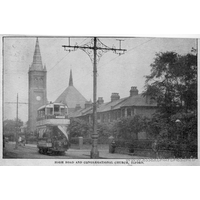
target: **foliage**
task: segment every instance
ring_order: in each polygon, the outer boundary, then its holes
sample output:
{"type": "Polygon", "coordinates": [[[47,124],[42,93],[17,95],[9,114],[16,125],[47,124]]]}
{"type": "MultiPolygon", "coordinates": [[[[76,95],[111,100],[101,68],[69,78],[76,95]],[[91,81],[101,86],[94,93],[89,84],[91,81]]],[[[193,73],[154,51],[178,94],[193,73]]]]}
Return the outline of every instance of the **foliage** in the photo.
{"type": "MultiPolygon", "coordinates": [[[[91,137],[93,130],[92,124],[89,123],[83,120],[79,119],[71,119],[70,126],[69,124],[70,137],[75,138],[75,137],[79,137],[81,136],[85,138],[91,138],[91,137]]],[[[99,140],[105,141],[109,138],[108,137],[112,135],[114,130],[113,128],[113,124],[111,123],[101,123],[97,124],[97,131],[99,135],[99,140]]]]}
{"type": "Polygon", "coordinates": [[[164,53],[157,53],[154,61],[151,65],[151,74],[148,76],[146,76],[146,81],[144,95],[149,95],[157,101],[158,103],[160,113],[162,113],[166,116],[170,116],[171,114],[175,114],[177,111],[184,110],[185,112],[189,110],[196,110],[197,106],[197,56],[192,54],[188,54],[182,56],[174,52],[166,52],[164,53]]]}
{"type": "Polygon", "coordinates": [[[148,123],[147,129],[149,134],[150,138],[158,139],[160,143],[168,143],[170,140],[173,143],[177,143],[188,144],[197,143],[197,75],[197,56],[192,54],[180,55],[174,52],[166,52],[164,53],[157,53],[154,61],[151,65],[151,72],[149,76],[146,76],[145,90],[143,94],[145,96],[150,96],[156,100],[158,104],[158,111],[148,123]]]}
{"type": "Polygon", "coordinates": [[[146,128],[147,120],[148,119],[139,115],[136,115],[134,116],[120,119],[115,125],[116,135],[117,140],[118,139],[131,140],[138,139],[138,136],[139,132],[144,131],[146,128]]]}
{"type": "Polygon", "coordinates": [[[114,123],[98,123],[97,128],[99,136],[99,137],[104,138],[106,137],[107,138],[112,135],[113,135],[114,129],[114,123]]]}
{"type": "Polygon", "coordinates": [[[18,121],[14,120],[4,120],[3,123],[3,134],[7,136],[12,136],[16,133],[17,127],[19,132],[19,128],[23,125],[23,123],[19,118],[18,121]]]}
{"type": "Polygon", "coordinates": [[[77,119],[71,119],[70,124],[68,128],[70,133],[70,137],[81,137],[79,136],[86,137],[90,137],[90,136],[92,132],[92,128],[91,124],[90,124],[83,120],[77,119]]]}
{"type": "Polygon", "coordinates": [[[80,138],[76,137],[71,138],[73,137],[70,138],[70,143],[73,144],[78,145],[79,143],[79,139],[80,138]]]}
{"type": "MultiPolygon", "coordinates": [[[[126,140],[116,140],[115,143],[117,148],[125,148],[132,149],[130,148],[137,149],[145,149],[152,150],[152,146],[153,140],[132,140],[134,141],[126,140]]],[[[186,151],[197,152],[197,144],[177,144],[172,141],[168,141],[166,142],[160,141],[158,144],[158,150],[160,151],[164,150],[168,150],[176,152],[178,150],[182,151],[186,151]]]]}
{"type": "Polygon", "coordinates": [[[38,138],[37,140],[37,136],[33,135],[26,135],[26,143],[31,144],[37,144],[38,138]]]}
{"type": "Polygon", "coordinates": [[[116,144],[117,147],[130,148],[137,149],[135,148],[140,149],[151,149],[152,147],[152,142],[154,141],[150,140],[132,140],[134,141],[126,140],[118,140],[117,139],[116,144]]]}

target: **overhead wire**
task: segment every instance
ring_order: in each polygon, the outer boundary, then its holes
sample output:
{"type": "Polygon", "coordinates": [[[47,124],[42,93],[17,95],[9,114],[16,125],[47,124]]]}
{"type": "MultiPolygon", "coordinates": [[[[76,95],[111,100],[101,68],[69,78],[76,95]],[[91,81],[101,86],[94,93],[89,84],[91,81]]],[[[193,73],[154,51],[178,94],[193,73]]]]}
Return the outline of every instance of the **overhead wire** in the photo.
{"type": "MultiPolygon", "coordinates": [[[[69,55],[70,52],[68,52],[68,54],[67,54],[62,58],[49,70],[47,71],[49,72],[54,68],[65,58],[69,55]]],[[[81,44],[88,38],[86,38],[79,44],[81,44]]]]}
{"type": "MultiPolygon", "coordinates": [[[[61,60],[56,63],[56,65],[54,65],[54,67],[53,67],[48,71],[51,71],[57,64],[61,62],[64,58],[68,56],[70,52],[68,54],[64,56],[61,60]]],[[[55,90],[58,91],[59,91],[65,88],[67,86],[63,86],[62,88],[55,90]]],[[[79,80],[84,77],[90,74],[90,73],[87,74],[76,80],[79,80]]],[[[80,45],[86,40],[89,38],[85,38],[81,43],[80,41],[80,45]]],[[[48,94],[51,94],[55,92],[55,91],[52,92],[48,94]]]]}
{"type": "MultiPolygon", "coordinates": [[[[151,38],[151,39],[142,43],[141,44],[134,47],[128,50],[126,54],[135,49],[144,44],[149,42],[154,39],[156,38],[151,38]]],[[[108,64],[109,63],[118,58],[120,57],[118,56],[112,59],[106,63],[102,65],[98,66],[101,67],[108,64]]],[[[88,75],[92,73],[89,73],[85,75],[78,79],[76,80],[79,80],[88,75]]],[[[59,91],[67,87],[65,86],[61,88],[55,91],[59,91]]],[[[80,44],[84,42],[87,38],[80,43],[80,44]]],[[[50,93],[48,94],[50,94],[54,93],[52,92],[50,93]]]]}
{"type": "Polygon", "coordinates": [[[106,63],[102,65],[98,66],[100,67],[104,66],[116,59],[120,57],[128,54],[129,53],[131,53],[129,52],[141,46],[146,43],[150,42],[152,40],[156,38],[151,38],[151,39],[142,43],[141,44],[134,47],[128,50],[126,53],[116,57],[112,59],[106,63]]]}

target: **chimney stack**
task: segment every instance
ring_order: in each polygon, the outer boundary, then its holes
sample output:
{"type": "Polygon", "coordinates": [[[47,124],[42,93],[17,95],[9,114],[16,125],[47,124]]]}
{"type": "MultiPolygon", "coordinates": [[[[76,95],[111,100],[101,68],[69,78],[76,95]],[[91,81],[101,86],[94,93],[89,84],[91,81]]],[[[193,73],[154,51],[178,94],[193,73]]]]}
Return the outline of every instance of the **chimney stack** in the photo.
{"type": "Polygon", "coordinates": [[[130,97],[133,96],[138,95],[138,90],[136,86],[132,86],[130,92],[130,97]]]}
{"type": "Polygon", "coordinates": [[[90,108],[92,106],[92,102],[90,101],[86,101],[85,104],[85,109],[90,108]]]}
{"type": "Polygon", "coordinates": [[[114,100],[119,100],[120,98],[119,93],[112,93],[111,98],[111,102],[116,101],[114,100]]]}
{"type": "Polygon", "coordinates": [[[103,97],[98,97],[97,103],[100,105],[104,103],[103,97]]]}

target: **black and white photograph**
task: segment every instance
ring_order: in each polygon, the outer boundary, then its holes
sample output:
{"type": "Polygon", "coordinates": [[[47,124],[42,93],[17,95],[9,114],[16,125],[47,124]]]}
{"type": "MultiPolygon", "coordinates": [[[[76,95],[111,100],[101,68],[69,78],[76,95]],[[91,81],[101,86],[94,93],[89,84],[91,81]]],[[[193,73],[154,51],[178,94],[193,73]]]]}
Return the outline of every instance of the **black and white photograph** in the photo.
{"type": "Polygon", "coordinates": [[[39,1],[39,0],[1,1],[0,24],[0,167],[0,195],[1,199],[14,199],[27,200],[44,199],[50,200],[69,199],[122,200],[126,199],[149,200],[198,199],[200,174],[199,169],[200,164],[199,131],[199,107],[198,103],[199,91],[199,52],[200,47],[199,4],[197,0],[191,1],[149,1],[145,0],[137,1],[93,1],[89,0],[83,1],[39,1]]]}
{"type": "Polygon", "coordinates": [[[34,164],[38,165],[42,164],[87,165],[117,165],[150,164],[150,162],[159,160],[165,163],[169,160],[176,162],[187,160],[192,166],[198,159],[197,104],[197,72],[198,38],[192,37],[167,37],[87,36],[38,36],[3,35],[2,40],[2,58],[3,63],[2,74],[2,163],[12,162],[24,165],[34,164]]]}

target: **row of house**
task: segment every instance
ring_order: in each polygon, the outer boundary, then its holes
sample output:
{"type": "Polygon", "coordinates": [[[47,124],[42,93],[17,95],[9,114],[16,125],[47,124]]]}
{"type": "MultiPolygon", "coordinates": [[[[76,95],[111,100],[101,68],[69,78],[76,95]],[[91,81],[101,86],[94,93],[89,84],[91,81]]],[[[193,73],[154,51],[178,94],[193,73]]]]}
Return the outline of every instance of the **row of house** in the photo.
{"type": "MultiPolygon", "coordinates": [[[[111,99],[108,103],[104,103],[103,97],[99,97],[97,103],[97,121],[100,123],[107,122],[111,122],[120,118],[125,117],[137,115],[142,115],[147,117],[151,117],[154,112],[155,112],[158,104],[149,97],[145,97],[141,94],[139,94],[137,87],[133,86],[130,90],[130,94],[129,96],[124,98],[120,98],[119,93],[112,93],[111,95],[111,99]]],[[[71,116],[69,117],[82,119],[88,122],[92,122],[93,111],[92,102],[88,100],[85,104],[84,108],[81,108],[80,104],[77,104],[74,112],[69,115],[71,116]]]]}

